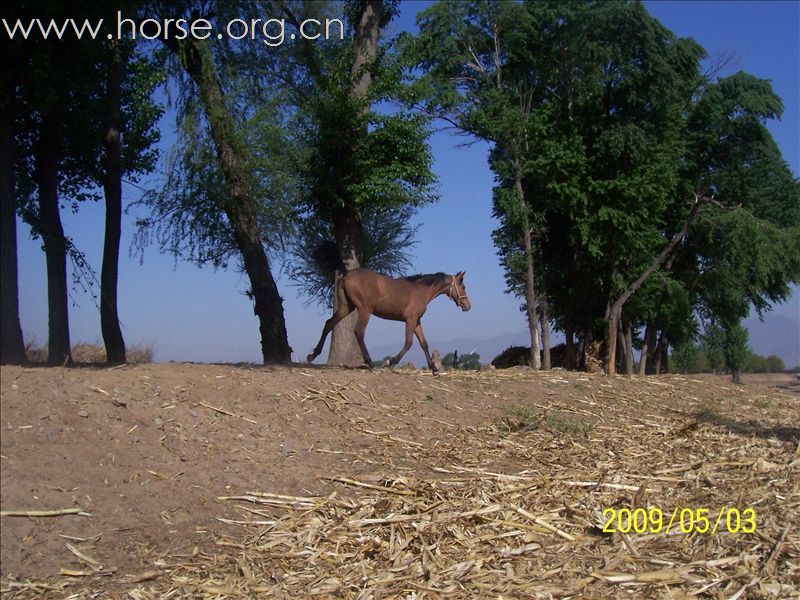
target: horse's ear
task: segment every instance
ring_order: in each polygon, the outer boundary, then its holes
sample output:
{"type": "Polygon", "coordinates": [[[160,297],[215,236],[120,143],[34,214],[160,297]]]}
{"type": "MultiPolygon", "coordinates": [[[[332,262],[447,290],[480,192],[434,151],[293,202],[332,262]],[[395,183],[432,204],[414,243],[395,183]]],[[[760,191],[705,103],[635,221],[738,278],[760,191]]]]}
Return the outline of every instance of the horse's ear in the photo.
{"type": "Polygon", "coordinates": [[[457,276],[458,278],[463,280],[465,273],[465,271],[461,271],[457,273],[457,276]]]}

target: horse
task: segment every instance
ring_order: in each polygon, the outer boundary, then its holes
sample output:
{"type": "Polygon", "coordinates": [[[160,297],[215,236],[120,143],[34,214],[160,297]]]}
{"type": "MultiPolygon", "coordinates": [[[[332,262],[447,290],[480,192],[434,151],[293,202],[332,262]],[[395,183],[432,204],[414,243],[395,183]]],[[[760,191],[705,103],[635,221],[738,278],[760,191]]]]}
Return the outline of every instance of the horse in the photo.
{"type": "Polygon", "coordinates": [[[366,327],[371,314],[386,320],[405,321],[405,343],[399,353],[390,360],[390,366],[396,365],[412,345],[412,334],[416,335],[425,355],[428,366],[435,375],[438,371],[431,358],[420,320],[431,300],[445,293],[463,312],[470,311],[471,305],[463,282],[465,271],[451,275],[440,273],[410,276],[393,279],[360,267],[336,276],[336,305],[333,315],[326,321],[318,344],[306,358],[309,364],[321,353],[327,335],[338,323],[353,311],[357,310],[357,321],[354,331],[366,366],[371,370],[372,362],[365,344],[364,337],[366,327]]]}

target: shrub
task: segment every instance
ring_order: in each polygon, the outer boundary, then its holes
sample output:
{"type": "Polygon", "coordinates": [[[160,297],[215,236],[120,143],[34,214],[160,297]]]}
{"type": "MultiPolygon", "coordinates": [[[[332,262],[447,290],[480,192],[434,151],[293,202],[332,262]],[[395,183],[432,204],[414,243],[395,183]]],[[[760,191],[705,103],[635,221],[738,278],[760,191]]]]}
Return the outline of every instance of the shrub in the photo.
{"type": "MultiPolygon", "coordinates": [[[[99,344],[78,343],[72,346],[71,353],[73,360],[79,364],[106,364],[106,354],[104,346],[99,344]]],[[[153,362],[154,352],[152,345],[141,346],[135,345],[126,348],[126,355],[128,364],[141,364],[153,362]]],[[[47,364],[48,352],[46,346],[41,346],[34,340],[26,343],[26,356],[29,363],[34,364],[47,364]]]]}

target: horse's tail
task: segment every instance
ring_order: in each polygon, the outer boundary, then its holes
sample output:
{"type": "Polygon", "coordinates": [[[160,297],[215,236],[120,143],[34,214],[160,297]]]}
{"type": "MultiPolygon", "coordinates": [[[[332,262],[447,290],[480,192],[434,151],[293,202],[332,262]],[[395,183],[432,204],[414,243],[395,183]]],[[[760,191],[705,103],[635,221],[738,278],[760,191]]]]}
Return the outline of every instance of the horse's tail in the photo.
{"type": "Polygon", "coordinates": [[[339,270],[338,268],[335,272],[334,290],[335,294],[335,304],[334,309],[340,306],[348,306],[349,302],[343,283],[345,277],[347,273],[345,269],[339,270]]]}

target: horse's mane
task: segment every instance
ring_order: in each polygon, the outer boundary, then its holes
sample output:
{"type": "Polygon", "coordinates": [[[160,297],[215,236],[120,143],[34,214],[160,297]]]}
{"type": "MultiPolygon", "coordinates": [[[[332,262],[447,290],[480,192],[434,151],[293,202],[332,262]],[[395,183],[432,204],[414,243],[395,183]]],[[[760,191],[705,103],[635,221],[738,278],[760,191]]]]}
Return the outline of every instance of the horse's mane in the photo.
{"type": "Polygon", "coordinates": [[[404,277],[405,280],[412,282],[417,282],[421,284],[430,286],[437,285],[445,282],[448,276],[448,275],[442,272],[431,274],[418,274],[404,277]]]}

